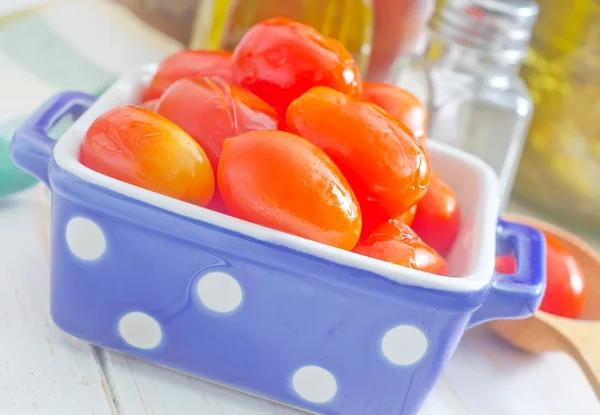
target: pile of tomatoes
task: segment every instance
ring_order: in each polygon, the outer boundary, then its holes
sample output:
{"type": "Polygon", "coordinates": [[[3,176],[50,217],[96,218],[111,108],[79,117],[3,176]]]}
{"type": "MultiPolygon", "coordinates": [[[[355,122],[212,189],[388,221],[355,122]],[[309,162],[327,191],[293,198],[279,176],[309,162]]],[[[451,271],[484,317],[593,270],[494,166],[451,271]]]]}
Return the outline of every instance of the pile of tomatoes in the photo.
{"type": "Polygon", "coordinates": [[[459,232],[460,209],[454,193],[430,167],[425,148],[427,114],[422,104],[408,92],[391,85],[362,82],[355,63],[346,49],[337,41],[323,36],[313,28],[285,18],[272,18],[255,25],[244,36],[233,53],[185,50],[168,57],[161,62],[153,79],[143,93],[140,105],[115,108],[101,115],[89,128],[80,151],[80,162],[101,173],[140,187],[258,224],[388,262],[441,275],[447,275],[446,256],[459,232]]]}

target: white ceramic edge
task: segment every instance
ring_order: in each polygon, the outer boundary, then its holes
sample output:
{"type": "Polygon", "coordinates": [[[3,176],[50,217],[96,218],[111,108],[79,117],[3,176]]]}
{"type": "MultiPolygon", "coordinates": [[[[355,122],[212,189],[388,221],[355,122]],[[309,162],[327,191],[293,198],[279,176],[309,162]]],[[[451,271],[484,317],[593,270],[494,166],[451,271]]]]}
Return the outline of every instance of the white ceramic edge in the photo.
{"type": "MultiPolygon", "coordinates": [[[[373,272],[396,282],[433,289],[451,291],[472,291],[481,289],[488,284],[492,276],[495,259],[495,250],[496,228],[499,209],[497,193],[497,180],[491,168],[478,159],[464,152],[433,141],[429,142],[428,151],[443,154],[458,160],[480,175],[482,180],[482,189],[479,220],[475,227],[476,239],[480,242],[473,253],[474,261],[467,274],[460,278],[444,277],[395,265],[346,251],[248,222],[181,201],[105,176],[82,165],[78,160],[79,146],[87,129],[94,119],[110,108],[121,105],[135,104],[135,102],[122,102],[124,93],[147,83],[156,69],[156,65],[146,65],[130,73],[124,75],[103,94],[89,110],[84,113],[58,141],[54,148],[53,155],[58,166],[83,180],[168,211],[246,235],[259,240],[279,245],[339,264],[373,272]]],[[[139,96],[139,90],[134,92],[139,96]]]]}

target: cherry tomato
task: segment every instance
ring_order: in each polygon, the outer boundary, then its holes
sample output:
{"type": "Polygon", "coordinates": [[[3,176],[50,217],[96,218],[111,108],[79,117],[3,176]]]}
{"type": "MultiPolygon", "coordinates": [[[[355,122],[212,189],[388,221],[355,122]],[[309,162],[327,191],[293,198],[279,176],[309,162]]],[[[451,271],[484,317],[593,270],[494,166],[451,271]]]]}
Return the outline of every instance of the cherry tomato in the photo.
{"type": "Polygon", "coordinates": [[[421,101],[415,96],[409,92],[393,85],[382,83],[371,83],[365,82],[363,85],[363,99],[379,106],[405,125],[421,142],[425,141],[427,128],[427,110],[421,101]]]}
{"type": "Polygon", "coordinates": [[[349,182],[365,212],[380,209],[385,220],[402,215],[424,196],[429,184],[429,162],[424,150],[408,129],[380,108],[369,103],[358,100],[326,87],[315,87],[296,100],[289,106],[286,116],[286,123],[289,130],[309,140],[325,151],[339,167],[349,182]]]}
{"type": "Polygon", "coordinates": [[[137,107],[118,107],[103,114],[94,121],[87,132],[80,150],[80,160],[83,165],[107,176],[171,197],[202,206],[206,205],[211,199],[214,189],[214,174],[207,157],[202,148],[183,130],[165,118],[151,111],[137,107]]]}
{"type": "Polygon", "coordinates": [[[446,276],[448,271],[445,259],[434,250],[422,241],[419,237],[408,225],[398,223],[393,222],[385,222],[377,227],[366,239],[355,247],[354,252],[363,255],[410,268],[446,276]]]}
{"type": "MultiPolygon", "coordinates": [[[[586,296],[586,284],[581,270],[576,260],[560,240],[548,233],[544,233],[547,247],[546,258],[546,269],[547,273],[546,290],[540,306],[540,310],[556,315],[571,318],[578,318],[582,311],[586,296]]],[[[496,256],[496,271],[506,274],[514,274],[517,269],[516,259],[510,255],[496,256]]]]}
{"type": "Polygon", "coordinates": [[[173,54],[164,59],[159,65],[158,69],[151,82],[142,95],[142,102],[159,98],[169,86],[179,79],[192,77],[213,76],[218,76],[228,82],[233,82],[231,62],[231,53],[222,51],[212,51],[184,50],[173,54]]]}
{"type": "Polygon", "coordinates": [[[217,189],[215,189],[215,193],[214,193],[213,197],[206,207],[206,208],[220,213],[227,214],[228,214],[228,212],[223,200],[217,189]]]}
{"type": "Polygon", "coordinates": [[[250,29],[240,41],[233,54],[232,61],[235,81],[260,97],[275,108],[282,116],[291,102],[312,87],[318,85],[327,86],[349,95],[361,96],[361,81],[357,66],[350,54],[339,42],[323,36],[313,28],[283,17],[275,17],[257,24],[250,29]]]}
{"type": "Polygon", "coordinates": [[[557,315],[570,318],[575,318],[579,317],[585,301],[586,291],[586,286],[582,272],[576,260],[560,240],[548,233],[544,233],[547,245],[547,257],[546,261],[547,275],[547,284],[545,293],[542,302],[540,306],[540,310],[557,315]]]}
{"type": "Polygon", "coordinates": [[[231,85],[220,78],[205,78],[181,79],[168,88],[158,101],[157,112],[182,128],[195,139],[206,152],[213,167],[216,170],[224,139],[254,130],[277,130],[279,126],[279,116],[269,105],[259,98],[240,87],[231,85]]]}
{"type": "Polygon", "coordinates": [[[431,175],[431,183],[424,197],[417,205],[417,211],[412,226],[416,233],[430,246],[443,255],[448,253],[457,237],[460,229],[460,207],[454,191],[438,177],[435,173],[431,175]]]}
{"type": "Polygon", "coordinates": [[[235,217],[343,249],[350,250],[354,247],[360,235],[362,224],[360,210],[349,184],[332,160],[320,149],[301,137],[283,131],[256,131],[225,139],[217,174],[220,193],[229,213],[235,217]]]}
{"type": "Polygon", "coordinates": [[[496,257],[495,268],[495,272],[511,275],[515,273],[517,269],[517,265],[515,257],[511,255],[501,255],[496,257]]]}
{"type": "Polygon", "coordinates": [[[397,223],[400,224],[404,224],[410,226],[411,226],[414,221],[416,214],[417,209],[417,205],[413,205],[412,207],[403,214],[396,218],[392,219],[392,221],[397,223]]]}

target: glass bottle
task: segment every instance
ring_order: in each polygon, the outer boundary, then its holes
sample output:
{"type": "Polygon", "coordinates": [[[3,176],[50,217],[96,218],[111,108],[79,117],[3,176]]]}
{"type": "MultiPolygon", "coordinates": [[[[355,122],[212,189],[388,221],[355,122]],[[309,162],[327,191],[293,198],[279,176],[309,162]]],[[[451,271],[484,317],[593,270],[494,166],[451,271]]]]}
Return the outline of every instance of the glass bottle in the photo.
{"type": "Polygon", "coordinates": [[[428,43],[423,54],[399,61],[399,76],[391,80],[400,86],[411,91],[426,103],[429,113],[429,135],[432,139],[445,142],[470,152],[489,164],[496,172],[499,177],[501,202],[507,204],[532,114],[532,99],[525,84],[519,76],[519,69],[525,58],[532,28],[538,13],[537,4],[532,0],[445,0],[443,6],[438,9],[431,20],[428,43]]]}
{"type": "Polygon", "coordinates": [[[371,49],[373,17],[372,0],[198,0],[198,7],[189,44],[192,49],[214,49],[233,50],[241,38],[252,25],[270,17],[282,16],[294,19],[312,26],[326,36],[337,39],[350,51],[363,74],[366,70],[371,49]]]}
{"type": "Polygon", "coordinates": [[[533,95],[535,104],[535,113],[515,184],[515,192],[519,198],[530,202],[537,208],[552,214],[566,222],[588,232],[600,230],[600,124],[598,120],[600,113],[600,0],[571,0],[567,1],[539,0],[540,16],[532,37],[530,53],[521,72],[533,95]]]}

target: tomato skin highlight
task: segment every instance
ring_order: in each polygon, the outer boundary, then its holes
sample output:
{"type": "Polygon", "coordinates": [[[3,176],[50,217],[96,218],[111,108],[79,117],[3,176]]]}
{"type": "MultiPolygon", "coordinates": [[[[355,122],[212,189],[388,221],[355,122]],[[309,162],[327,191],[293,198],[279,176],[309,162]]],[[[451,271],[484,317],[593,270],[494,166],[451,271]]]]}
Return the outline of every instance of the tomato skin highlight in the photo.
{"type": "Polygon", "coordinates": [[[180,79],[187,78],[209,76],[217,76],[228,82],[233,83],[233,77],[230,52],[220,51],[184,50],[175,53],[167,57],[160,62],[156,73],[147,88],[143,91],[141,100],[142,102],[160,98],[165,91],[176,81],[180,79]]]}
{"type": "Polygon", "coordinates": [[[81,145],[79,158],[81,163],[92,170],[133,185],[184,201],[202,206],[206,205],[212,197],[215,187],[213,170],[203,149],[186,133],[170,121],[151,111],[138,107],[129,106],[115,108],[106,112],[96,119],[89,128],[81,145]]]}
{"type": "Polygon", "coordinates": [[[309,140],[325,151],[341,170],[352,187],[364,212],[381,209],[383,218],[395,218],[405,213],[424,196],[430,181],[430,169],[428,159],[423,148],[408,129],[377,106],[358,100],[326,87],[315,87],[297,99],[290,105],[286,114],[286,123],[288,130],[309,140]]]}
{"type": "Polygon", "coordinates": [[[158,101],[157,112],[182,128],[204,149],[214,170],[216,171],[224,139],[255,130],[277,130],[280,125],[279,117],[272,107],[259,98],[239,86],[232,85],[217,77],[205,77],[190,79],[181,79],[169,87],[158,101]]]}
{"type": "Polygon", "coordinates": [[[417,211],[412,226],[416,233],[429,245],[442,255],[446,255],[452,247],[459,233],[461,224],[460,211],[460,205],[453,190],[445,183],[441,180],[437,174],[433,173],[431,177],[431,183],[425,195],[417,205],[417,211]]]}
{"type": "Polygon", "coordinates": [[[360,97],[362,90],[362,84],[357,66],[351,55],[338,41],[325,37],[311,27],[284,17],[275,17],[256,24],[241,39],[232,56],[233,71],[235,81],[261,98],[271,105],[283,116],[289,104],[295,99],[314,86],[318,85],[327,86],[349,95],[360,97]]]}
{"type": "Polygon", "coordinates": [[[402,266],[444,276],[448,275],[448,267],[444,258],[432,248],[425,244],[413,230],[407,225],[395,222],[384,222],[373,231],[365,240],[361,242],[355,247],[354,252],[363,255],[402,266]]]}
{"type": "Polygon", "coordinates": [[[363,100],[367,101],[379,106],[406,126],[421,143],[425,141],[427,133],[427,123],[428,117],[426,107],[418,98],[408,91],[391,84],[365,82],[363,85],[363,100]]]}
{"type": "Polygon", "coordinates": [[[324,152],[303,138],[283,131],[254,131],[225,140],[217,174],[218,187],[228,212],[233,216],[261,225],[350,251],[356,244],[361,232],[362,221],[359,207],[348,183],[337,167],[324,152]]]}

